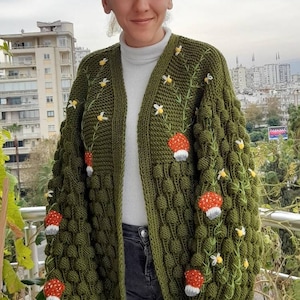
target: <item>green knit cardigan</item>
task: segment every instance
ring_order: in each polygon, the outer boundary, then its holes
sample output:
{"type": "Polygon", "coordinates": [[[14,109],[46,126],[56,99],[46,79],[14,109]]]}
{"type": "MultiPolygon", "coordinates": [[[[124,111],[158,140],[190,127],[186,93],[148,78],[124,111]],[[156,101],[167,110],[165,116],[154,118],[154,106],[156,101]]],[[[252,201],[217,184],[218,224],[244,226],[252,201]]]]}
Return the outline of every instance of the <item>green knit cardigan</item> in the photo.
{"type": "MultiPolygon", "coordinates": [[[[210,45],[173,34],[157,63],[149,81],[141,107],[137,126],[140,173],[148,219],[150,241],[157,275],[165,300],[186,299],[253,299],[255,278],[260,269],[262,243],[258,210],[258,183],[251,155],[249,141],[239,103],[234,94],[226,63],[221,53],[210,45]]],[[[61,136],[56,152],[52,179],[49,183],[47,214],[45,221],[47,239],[46,262],[47,281],[44,287],[46,297],[55,296],[60,299],[77,300],[125,300],[125,269],[122,229],[122,186],[124,170],[126,95],[123,78],[119,43],[108,48],[92,53],[83,59],[74,82],[66,110],[67,116],[61,127],[61,136]]]]}

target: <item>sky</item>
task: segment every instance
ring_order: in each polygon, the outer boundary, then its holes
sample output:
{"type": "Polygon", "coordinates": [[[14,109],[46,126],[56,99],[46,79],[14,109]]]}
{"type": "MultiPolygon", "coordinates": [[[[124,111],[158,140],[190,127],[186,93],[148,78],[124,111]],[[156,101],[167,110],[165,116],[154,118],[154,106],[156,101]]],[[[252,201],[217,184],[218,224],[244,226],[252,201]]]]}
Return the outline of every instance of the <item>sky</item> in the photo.
{"type": "MultiPolygon", "coordinates": [[[[252,60],[254,54],[256,66],[277,62],[278,53],[281,62],[299,61],[299,75],[300,73],[300,0],[173,0],[174,7],[170,12],[170,18],[167,25],[175,33],[210,43],[219,49],[224,55],[230,68],[234,67],[238,64],[248,67],[253,65],[252,60]]],[[[75,46],[87,48],[92,51],[106,47],[118,41],[118,36],[110,37],[106,34],[109,18],[103,11],[100,0],[0,0],[0,34],[8,34],[19,33],[22,29],[26,32],[38,32],[37,21],[46,22],[53,22],[59,20],[74,23],[74,34],[77,41],[75,46]]]]}

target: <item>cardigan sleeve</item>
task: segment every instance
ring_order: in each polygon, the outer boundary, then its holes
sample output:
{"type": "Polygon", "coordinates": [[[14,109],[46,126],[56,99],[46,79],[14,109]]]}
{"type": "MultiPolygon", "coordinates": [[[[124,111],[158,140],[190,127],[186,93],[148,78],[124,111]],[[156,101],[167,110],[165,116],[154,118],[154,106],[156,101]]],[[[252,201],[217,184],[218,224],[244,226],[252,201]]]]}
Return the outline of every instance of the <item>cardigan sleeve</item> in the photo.
{"type": "Polygon", "coordinates": [[[101,293],[101,288],[94,264],[94,250],[90,243],[90,237],[91,227],[89,219],[88,203],[86,199],[84,151],[81,135],[81,122],[88,86],[86,63],[82,63],[79,69],[71,90],[69,101],[66,108],[66,119],[62,122],[61,129],[61,135],[54,158],[53,176],[49,183],[47,214],[45,220],[45,230],[47,241],[45,252],[46,256],[45,264],[46,270],[46,283],[44,287],[44,292],[46,299],[55,299],[50,297],[58,297],[56,299],[73,299],[77,298],[92,299],[99,299],[97,292],[101,293]]]}
{"type": "Polygon", "coordinates": [[[225,299],[252,299],[255,277],[260,269],[262,243],[259,231],[260,225],[258,207],[259,200],[258,191],[258,183],[250,147],[250,140],[245,128],[245,120],[240,108],[240,104],[235,95],[225,60],[218,50],[212,48],[207,66],[208,73],[204,80],[205,84],[203,96],[196,114],[196,121],[193,127],[194,140],[194,150],[197,155],[197,168],[199,176],[196,188],[195,214],[194,218],[195,226],[195,237],[193,243],[190,267],[185,274],[186,281],[185,292],[190,297],[202,295],[203,299],[219,299],[220,295],[225,299]]]}

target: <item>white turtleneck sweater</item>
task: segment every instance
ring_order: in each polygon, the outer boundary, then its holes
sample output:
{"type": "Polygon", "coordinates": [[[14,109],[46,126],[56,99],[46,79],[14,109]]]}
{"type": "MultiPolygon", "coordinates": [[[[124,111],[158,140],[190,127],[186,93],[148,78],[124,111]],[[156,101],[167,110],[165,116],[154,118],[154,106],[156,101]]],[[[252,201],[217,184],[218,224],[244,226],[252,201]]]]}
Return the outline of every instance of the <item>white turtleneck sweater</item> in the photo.
{"type": "Polygon", "coordinates": [[[123,223],[140,226],[147,225],[147,217],[139,168],[138,156],[137,133],[137,128],[138,116],[147,85],[151,74],[159,58],[167,44],[171,35],[170,28],[165,28],[165,37],[158,44],[140,48],[132,48],[125,44],[122,32],[120,36],[121,54],[123,73],[127,98],[126,138],[125,143],[125,170],[123,188],[123,223]]]}

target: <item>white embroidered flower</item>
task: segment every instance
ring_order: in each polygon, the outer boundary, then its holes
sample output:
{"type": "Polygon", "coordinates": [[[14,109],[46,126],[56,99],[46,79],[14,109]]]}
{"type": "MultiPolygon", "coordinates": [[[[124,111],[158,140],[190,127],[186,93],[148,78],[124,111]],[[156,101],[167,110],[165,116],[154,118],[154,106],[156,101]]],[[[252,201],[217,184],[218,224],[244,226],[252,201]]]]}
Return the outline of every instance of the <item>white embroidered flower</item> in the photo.
{"type": "Polygon", "coordinates": [[[238,144],[240,150],[243,150],[244,148],[244,143],[242,139],[234,141],[238,144]]]}
{"type": "Polygon", "coordinates": [[[235,230],[236,230],[239,237],[245,236],[246,235],[246,231],[244,226],[243,225],[241,229],[239,228],[235,228],[235,230]]]}
{"type": "Polygon", "coordinates": [[[181,45],[175,48],[175,55],[177,56],[181,53],[182,49],[182,46],[181,45]]]}
{"type": "Polygon", "coordinates": [[[220,254],[220,253],[215,254],[217,255],[213,255],[209,257],[212,259],[212,266],[214,266],[218,264],[222,264],[223,263],[223,259],[220,254]]]}
{"type": "Polygon", "coordinates": [[[48,198],[49,196],[49,198],[53,197],[53,190],[49,190],[45,193],[45,197],[48,198]]]}
{"type": "Polygon", "coordinates": [[[213,76],[209,73],[208,73],[204,80],[208,85],[210,81],[213,80],[213,76]]]}
{"type": "Polygon", "coordinates": [[[107,58],[103,58],[103,59],[99,61],[99,65],[102,66],[104,66],[108,60],[107,58]]]}
{"type": "Polygon", "coordinates": [[[105,78],[100,82],[100,86],[103,88],[106,86],[109,81],[107,78],[105,78]]]}
{"type": "Polygon", "coordinates": [[[256,177],[256,172],[254,171],[250,168],[248,170],[253,178],[256,177]]]}
{"type": "Polygon", "coordinates": [[[163,105],[154,104],[154,108],[156,109],[155,115],[158,115],[163,114],[163,105]]]}
{"type": "Polygon", "coordinates": [[[218,175],[217,179],[218,177],[218,181],[220,178],[225,178],[227,175],[224,169],[223,167],[223,169],[219,171],[218,175]]]}
{"type": "Polygon", "coordinates": [[[172,82],[172,77],[171,79],[170,75],[165,76],[167,75],[163,75],[162,78],[164,80],[164,84],[167,84],[165,83],[171,84],[172,82]]]}
{"type": "Polygon", "coordinates": [[[245,259],[243,263],[244,268],[247,269],[249,267],[249,263],[247,259],[245,259]]]}
{"type": "Polygon", "coordinates": [[[98,121],[101,122],[107,120],[109,120],[107,119],[109,118],[104,116],[104,112],[101,112],[100,115],[97,116],[98,121]]]}
{"type": "Polygon", "coordinates": [[[78,103],[78,101],[76,100],[69,100],[69,103],[67,107],[69,107],[67,108],[73,107],[75,110],[78,103]]]}

